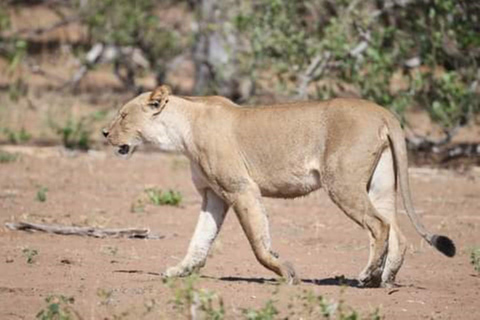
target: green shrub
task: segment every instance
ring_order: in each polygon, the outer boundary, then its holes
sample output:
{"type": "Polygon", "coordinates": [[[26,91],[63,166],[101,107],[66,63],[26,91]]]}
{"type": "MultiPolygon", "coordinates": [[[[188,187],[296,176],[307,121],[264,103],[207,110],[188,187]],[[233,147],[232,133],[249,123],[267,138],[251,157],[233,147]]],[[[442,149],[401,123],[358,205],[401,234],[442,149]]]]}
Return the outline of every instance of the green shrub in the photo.
{"type": "Polygon", "coordinates": [[[28,142],[31,138],[31,134],[27,132],[25,128],[22,127],[21,129],[17,131],[7,128],[2,129],[4,135],[5,135],[10,143],[14,144],[18,144],[28,142]]]}
{"type": "Polygon", "coordinates": [[[277,92],[294,94],[304,74],[316,57],[322,57],[325,66],[309,75],[309,83],[316,87],[317,93],[310,92],[310,97],[324,99],[344,93],[368,99],[392,110],[402,117],[409,106],[417,105],[429,112],[433,121],[447,130],[459,125],[464,125],[480,111],[480,97],[475,85],[478,81],[477,71],[480,60],[480,37],[474,35],[480,20],[479,5],[470,1],[441,0],[408,2],[389,9],[382,9],[388,2],[371,0],[354,2],[346,1],[301,0],[296,2],[285,0],[260,0],[249,2],[248,10],[242,10],[234,20],[237,30],[250,45],[250,50],[243,50],[243,59],[250,60],[257,73],[273,71],[277,76],[277,92]],[[392,90],[393,74],[400,74],[403,84],[392,90]],[[412,58],[418,62],[409,64],[412,58]]]}
{"type": "Polygon", "coordinates": [[[160,19],[155,13],[155,6],[157,2],[153,0],[100,0],[98,1],[89,1],[85,4],[79,7],[80,13],[83,17],[88,28],[90,36],[93,41],[108,44],[120,46],[133,46],[141,49],[157,76],[161,78],[165,76],[166,65],[168,61],[182,52],[190,43],[190,37],[181,36],[175,29],[161,26],[160,19]]]}
{"type": "Polygon", "coordinates": [[[91,127],[92,119],[89,117],[83,117],[78,120],[76,120],[71,117],[63,124],[59,124],[50,119],[49,120],[49,126],[54,130],[56,134],[60,136],[63,146],[69,149],[75,149],[86,150],[90,149],[91,143],[91,139],[92,131],[91,127]]]}

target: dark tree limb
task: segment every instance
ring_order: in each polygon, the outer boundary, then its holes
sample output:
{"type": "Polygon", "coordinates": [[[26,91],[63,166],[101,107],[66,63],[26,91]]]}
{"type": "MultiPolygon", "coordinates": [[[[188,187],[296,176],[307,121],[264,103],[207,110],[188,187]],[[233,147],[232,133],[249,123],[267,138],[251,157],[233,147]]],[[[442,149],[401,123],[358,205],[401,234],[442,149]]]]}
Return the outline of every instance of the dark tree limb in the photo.
{"type": "Polygon", "coordinates": [[[98,238],[104,238],[108,237],[119,238],[150,239],[161,239],[165,236],[151,234],[148,229],[123,228],[113,229],[108,229],[89,227],[80,227],[56,225],[37,224],[24,222],[19,222],[17,223],[6,223],[5,225],[8,229],[32,232],[36,231],[54,234],[88,236],[98,238]]]}
{"type": "Polygon", "coordinates": [[[438,153],[440,152],[440,147],[444,146],[450,143],[453,137],[459,130],[460,126],[457,126],[450,129],[444,129],[445,136],[442,138],[437,140],[433,140],[426,137],[415,134],[407,138],[407,146],[410,150],[417,151],[429,152],[438,153]]]}
{"type": "Polygon", "coordinates": [[[456,145],[449,148],[443,152],[442,162],[444,163],[450,161],[454,159],[463,158],[467,158],[480,157],[480,143],[461,143],[456,145]]]}

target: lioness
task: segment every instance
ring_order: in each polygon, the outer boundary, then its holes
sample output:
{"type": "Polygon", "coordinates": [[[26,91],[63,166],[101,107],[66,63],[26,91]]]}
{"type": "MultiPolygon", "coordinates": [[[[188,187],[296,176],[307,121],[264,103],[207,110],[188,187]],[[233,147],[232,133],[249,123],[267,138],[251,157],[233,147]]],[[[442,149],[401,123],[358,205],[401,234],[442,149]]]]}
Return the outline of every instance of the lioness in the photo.
{"type": "Polygon", "coordinates": [[[322,187],[343,212],[368,232],[370,239],[370,253],[368,262],[358,279],[362,286],[393,286],[396,275],[403,262],[406,244],[396,220],[396,192],[398,183],[407,213],[419,234],[430,244],[449,257],[455,256],[455,246],[449,238],[429,233],[421,223],[413,208],[409,187],[405,138],[399,123],[389,111],[371,102],[357,99],[335,99],[327,101],[298,102],[252,108],[240,107],[224,97],[185,97],[172,95],[167,86],[160,86],[152,92],[143,93],[123,106],[103,134],[116,149],[118,154],[128,158],[142,141],[153,143],[163,151],[179,151],[190,159],[194,185],[203,198],[200,216],[186,255],[179,265],[166,269],[165,277],[184,276],[204,266],[208,252],[221,227],[228,209],[233,208],[259,262],[268,269],[285,278],[288,283],[300,282],[293,267],[272,251],[268,220],[262,197],[292,198],[305,195],[322,187]]]}

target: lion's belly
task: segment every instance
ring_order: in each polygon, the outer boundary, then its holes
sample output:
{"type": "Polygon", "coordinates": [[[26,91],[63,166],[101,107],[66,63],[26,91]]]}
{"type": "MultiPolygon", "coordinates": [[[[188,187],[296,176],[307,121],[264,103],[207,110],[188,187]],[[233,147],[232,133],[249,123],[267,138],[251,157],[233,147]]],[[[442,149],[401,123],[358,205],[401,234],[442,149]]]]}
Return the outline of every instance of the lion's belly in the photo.
{"type": "Polygon", "coordinates": [[[277,172],[269,175],[267,179],[258,179],[257,183],[260,189],[262,196],[277,198],[293,198],[306,195],[313,191],[318,190],[321,186],[319,170],[315,169],[310,169],[299,172],[277,172]]]}

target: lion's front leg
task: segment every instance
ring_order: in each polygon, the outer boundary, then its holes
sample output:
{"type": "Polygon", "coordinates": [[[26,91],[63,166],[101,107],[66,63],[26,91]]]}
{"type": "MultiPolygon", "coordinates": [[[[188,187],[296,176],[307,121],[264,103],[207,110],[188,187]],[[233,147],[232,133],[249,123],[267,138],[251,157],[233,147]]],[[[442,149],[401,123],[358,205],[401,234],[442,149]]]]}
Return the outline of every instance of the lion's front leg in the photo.
{"type": "Polygon", "coordinates": [[[199,269],[205,265],[206,259],[209,251],[221,227],[228,209],[228,205],[210,189],[206,189],[203,193],[203,198],[202,207],[198,221],[186,255],[182,261],[178,265],[167,269],[163,276],[168,277],[175,277],[188,276],[194,271],[199,269]]]}

